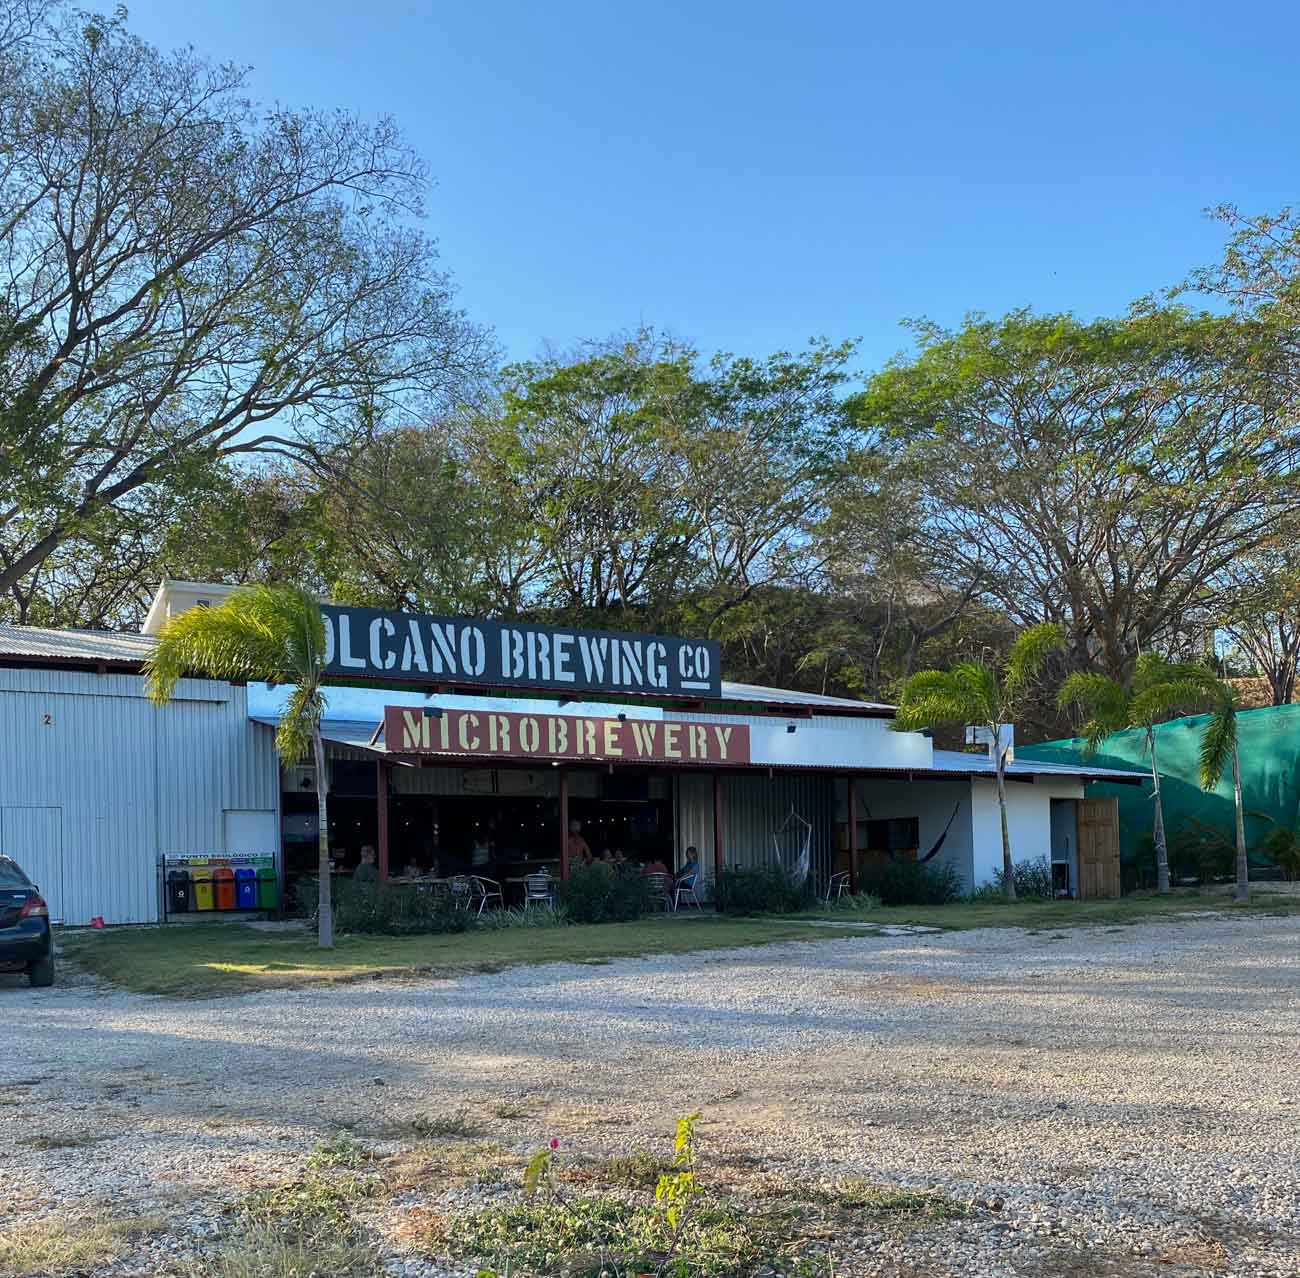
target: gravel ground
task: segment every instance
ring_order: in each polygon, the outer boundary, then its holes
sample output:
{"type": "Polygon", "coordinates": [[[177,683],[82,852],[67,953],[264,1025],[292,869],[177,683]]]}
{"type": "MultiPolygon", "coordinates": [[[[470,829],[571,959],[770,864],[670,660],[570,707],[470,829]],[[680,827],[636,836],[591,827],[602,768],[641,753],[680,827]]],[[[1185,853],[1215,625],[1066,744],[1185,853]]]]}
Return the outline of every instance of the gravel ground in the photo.
{"type": "MultiPolygon", "coordinates": [[[[581,966],[557,965],[417,984],[382,982],[184,1004],[73,985],[40,992],[0,975],[0,1134],[0,1228],[26,1216],[107,1202],[174,1221],[163,1252],[200,1250],[233,1197],[296,1172],[316,1141],[350,1125],[362,1138],[413,1109],[476,1111],[502,1143],[523,1153],[554,1134],[567,1149],[611,1153],[666,1137],[674,1114],[699,1107],[703,1157],[742,1159],[800,1183],[857,1177],[899,1186],[936,1187],[976,1210],[905,1240],[873,1234],[838,1240],[846,1275],[1300,1275],[1300,919],[1194,917],[1116,928],[1033,934],[1010,930],[861,938],[581,966]],[[517,1101],[531,1118],[494,1119],[494,1106],[517,1101]],[[73,1148],[33,1148],[32,1139],[90,1141],[73,1148]]],[[[113,1272],[157,1273],[161,1253],[149,1252],[113,1272]]],[[[452,1271],[394,1259],[392,1272],[427,1276],[452,1271]]]]}

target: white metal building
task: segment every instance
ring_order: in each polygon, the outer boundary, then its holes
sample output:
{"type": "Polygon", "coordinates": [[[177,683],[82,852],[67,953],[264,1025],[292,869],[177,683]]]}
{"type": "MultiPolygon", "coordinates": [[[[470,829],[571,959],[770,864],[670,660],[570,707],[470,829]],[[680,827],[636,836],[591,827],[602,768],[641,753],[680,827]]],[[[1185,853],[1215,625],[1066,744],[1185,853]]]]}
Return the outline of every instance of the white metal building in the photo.
{"type": "MultiPolygon", "coordinates": [[[[181,682],[171,705],[157,709],[144,698],[140,666],[153,648],[152,636],[0,626],[0,850],[14,856],[41,886],[56,918],[82,925],[98,914],[109,923],[149,922],[161,918],[159,868],[162,856],[283,852],[283,798],[315,783],[305,769],[281,769],[272,739],[286,690],[194,679],[181,682]]],[[[911,830],[912,853],[954,865],[968,887],[988,882],[1001,864],[1000,829],[991,762],[987,755],[936,751],[927,735],[892,731],[889,706],[723,682],[721,700],[693,710],[654,704],[440,693],[437,703],[448,711],[539,713],[740,726],[748,728],[749,758],[737,768],[659,768],[653,783],[671,810],[671,856],[695,844],[710,884],[717,869],[790,858],[786,825],[793,816],[807,828],[811,870],[820,881],[849,862],[849,841],[894,821],[911,830]]],[[[479,793],[485,769],[480,759],[413,760],[383,740],[385,706],[426,706],[429,693],[398,688],[337,686],[330,691],[325,728],[331,769],[374,764],[375,804],[384,793],[381,829],[387,829],[389,804],[405,796],[479,793]]],[[[1047,856],[1077,886],[1075,808],[1090,777],[1142,781],[1138,773],[1013,761],[1009,788],[1011,839],[1018,860],[1047,856]]],[[[563,771],[575,797],[596,793],[614,767],[526,770],[517,760],[505,788],[495,770],[491,790],[551,799],[563,771]]],[[[225,590],[194,583],[165,583],[150,615],[151,630],[181,607],[219,598],[225,590]]]]}

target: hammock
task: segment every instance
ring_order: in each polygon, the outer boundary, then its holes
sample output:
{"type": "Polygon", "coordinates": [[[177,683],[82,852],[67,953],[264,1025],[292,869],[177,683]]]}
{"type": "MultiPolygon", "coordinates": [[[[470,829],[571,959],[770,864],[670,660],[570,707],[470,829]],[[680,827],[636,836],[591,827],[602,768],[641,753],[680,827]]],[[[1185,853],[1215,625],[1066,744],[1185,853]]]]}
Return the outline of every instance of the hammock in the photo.
{"type": "Polygon", "coordinates": [[[951,828],[960,807],[960,801],[954,807],[953,811],[943,831],[933,846],[924,857],[919,858],[919,863],[925,863],[932,859],[941,849],[951,828]]]}

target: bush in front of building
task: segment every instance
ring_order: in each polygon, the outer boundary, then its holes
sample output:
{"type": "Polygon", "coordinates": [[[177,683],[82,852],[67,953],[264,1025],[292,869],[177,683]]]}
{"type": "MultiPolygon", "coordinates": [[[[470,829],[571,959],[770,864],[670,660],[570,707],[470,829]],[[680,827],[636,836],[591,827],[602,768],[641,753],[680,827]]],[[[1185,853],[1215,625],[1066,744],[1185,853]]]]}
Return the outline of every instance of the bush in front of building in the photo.
{"type": "MultiPolygon", "coordinates": [[[[1034,860],[1013,864],[1013,879],[1016,899],[1053,899],[1054,891],[1051,867],[1044,855],[1034,860]]],[[[1000,867],[995,873],[995,882],[997,893],[1001,894],[1004,886],[1004,872],[1000,867]]]]}
{"type": "Polygon", "coordinates": [[[716,898],[720,911],[730,915],[741,916],[774,913],[783,914],[797,912],[810,902],[810,890],[807,884],[796,879],[780,864],[757,868],[728,868],[719,880],[716,889],[716,898]]]}
{"type": "MultiPolygon", "coordinates": [[[[334,885],[333,908],[335,930],[342,933],[391,935],[409,935],[465,932],[475,925],[475,917],[471,911],[455,907],[448,898],[439,894],[377,884],[340,881],[334,885]]],[[[297,900],[305,903],[312,902],[316,896],[315,880],[300,880],[296,894],[297,900]]]]}
{"type": "Polygon", "coordinates": [[[573,868],[568,879],[557,884],[559,904],[569,922],[581,924],[632,921],[647,913],[651,905],[649,884],[642,875],[634,873],[619,873],[602,864],[573,868]]]}
{"type": "Polygon", "coordinates": [[[955,867],[945,863],[935,865],[909,860],[898,860],[865,868],[861,878],[861,889],[879,898],[884,906],[942,905],[959,899],[962,894],[962,880],[955,867]]]}

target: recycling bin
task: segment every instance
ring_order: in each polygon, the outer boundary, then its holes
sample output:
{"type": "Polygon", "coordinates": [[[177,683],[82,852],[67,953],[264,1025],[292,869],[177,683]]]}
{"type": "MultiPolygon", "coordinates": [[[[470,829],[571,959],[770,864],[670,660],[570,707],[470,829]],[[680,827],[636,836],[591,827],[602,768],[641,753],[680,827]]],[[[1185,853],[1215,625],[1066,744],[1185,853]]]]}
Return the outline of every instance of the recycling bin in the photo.
{"type": "Polygon", "coordinates": [[[277,871],[274,866],[263,866],[258,868],[256,872],[257,884],[258,907],[262,909],[277,909],[279,904],[279,885],[277,871]]]}
{"type": "Polygon", "coordinates": [[[252,910],[258,908],[258,888],[255,868],[248,866],[240,866],[235,871],[235,888],[237,908],[241,910],[252,910]]]}
{"type": "Polygon", "coordinates": [[[232,910],[236,908],[236,886],[234,872],[229,866],[220,867],[213,871],[215,906],[216,910],[232,910]]]}
{"type": "Polygon", "coordinates": [[[194,901],[194,908],[198,911],[212,911],[215,906],[213,877],[211,869],[204,867],[194,868],[191,873],[194,901]]]}
{"type": "Polygon", "coordinates": [[[187,913],[195,910],[193,887],[189,870],[181,867],[168,872],[166,888],[168,913],[187,913]]]}

